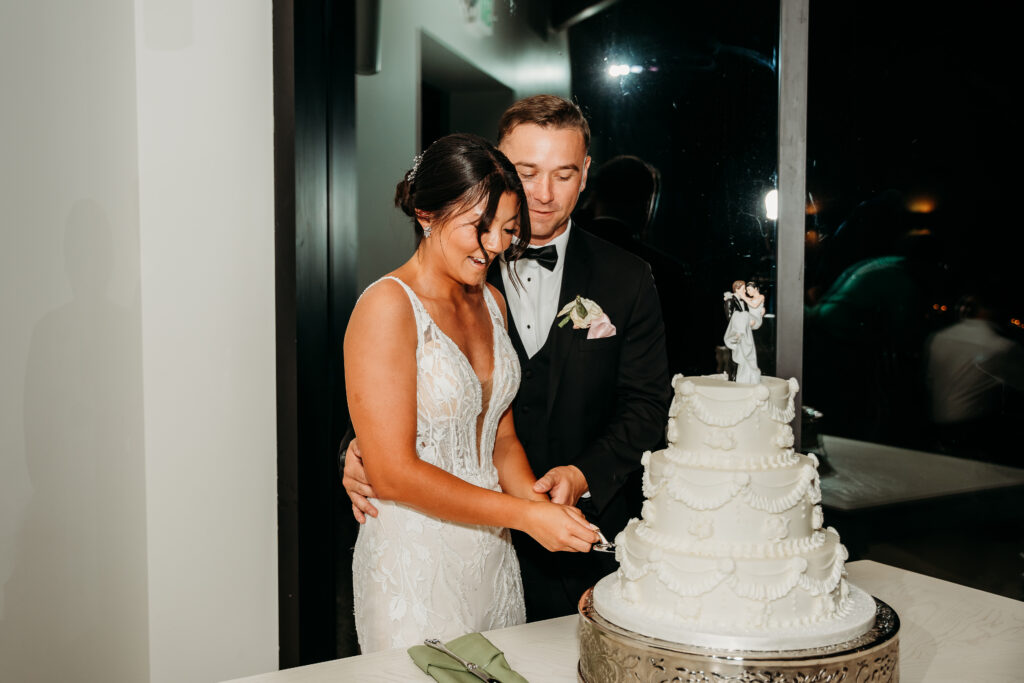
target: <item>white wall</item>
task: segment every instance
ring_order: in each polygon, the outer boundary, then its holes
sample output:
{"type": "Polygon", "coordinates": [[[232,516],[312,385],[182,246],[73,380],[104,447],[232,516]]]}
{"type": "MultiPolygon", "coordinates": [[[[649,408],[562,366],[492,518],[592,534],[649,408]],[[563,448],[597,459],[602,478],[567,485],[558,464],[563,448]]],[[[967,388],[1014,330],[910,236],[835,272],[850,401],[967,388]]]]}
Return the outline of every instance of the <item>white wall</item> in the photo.
{"type": "MultiPolygon", "coordinates": [[[[357,122],[359,257],[358,281],[361,289],[409,258],[414,242],[410,220],[393,206],[394,188],[419,152],[420,35],[423,31],[522,97],[538,93],[570,95],[569,55],[566,33],[542,37],[528,27],[528,17],[516,10],[518,2],[493,2],[496,16],[490,35],[465,19],[462,0],[382,0],[382,65],[379,74],[357,77],[357,122]]],[[[496,136],[497,119],[490,137],[496,136]]]]}
{"type": "Polygon", "coordinates": [[[146,441],[151,677],[152,683],[219,679],[274,669],[277,664],[277,575],[272,62],[271,3],[250,1],[135,0],[139,129],[140,222],[146,441]]]}
{"type": "Polygon", "coordinates": [[[0,3],[0,245],[0,629],[0,681],[214,681],[277,668],[276,492],[271,3],[176,0],[51,0],[0,3]]]}

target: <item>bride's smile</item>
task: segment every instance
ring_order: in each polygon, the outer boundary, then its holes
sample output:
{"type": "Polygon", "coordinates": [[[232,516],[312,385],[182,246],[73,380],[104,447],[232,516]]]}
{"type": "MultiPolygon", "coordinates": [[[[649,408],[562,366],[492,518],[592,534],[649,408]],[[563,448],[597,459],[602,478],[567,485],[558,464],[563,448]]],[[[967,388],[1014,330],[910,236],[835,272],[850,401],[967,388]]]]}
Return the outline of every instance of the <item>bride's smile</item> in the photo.
{"type": "Polygon", "coordinates": [[[420,247],[429,258],[440,257],[436,263],[461,284],[478,285],[483,282],[488,268],[509,246],[518,229],[519,201],[515,193],[507,192],[502,195],[494,212],[494,218],[484,231],[480,229],[479,224],[485,211],[484,201],[440,224],[434,225],[431,231],[437,237],[436,246],[430,239],[424,240],[420,247]]]}

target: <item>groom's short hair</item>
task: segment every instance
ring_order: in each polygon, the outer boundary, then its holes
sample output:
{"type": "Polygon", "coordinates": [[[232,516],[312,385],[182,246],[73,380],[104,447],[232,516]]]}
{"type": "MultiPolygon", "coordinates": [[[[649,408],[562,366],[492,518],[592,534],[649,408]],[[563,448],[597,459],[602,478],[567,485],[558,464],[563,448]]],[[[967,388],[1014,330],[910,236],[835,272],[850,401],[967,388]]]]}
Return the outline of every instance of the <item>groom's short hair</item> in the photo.
{"type": "Polygon", "coordinates": [[[498,129],[498,144],[517,126],[523,124],[534,124],[544,128],[575,128],[582,134],[585,148],[589,149],[591,135],[589,125],[579,106],[570,101],[556,95],[541,94],[520,99],[509,107],[500,118],[498,129]]]}
{"type": "Polygon", "coordinates": [[[744,280],[737,280],[732,283],[732,292],[736,292],[740,289],[745,288],[746,284],[744,280]]]}

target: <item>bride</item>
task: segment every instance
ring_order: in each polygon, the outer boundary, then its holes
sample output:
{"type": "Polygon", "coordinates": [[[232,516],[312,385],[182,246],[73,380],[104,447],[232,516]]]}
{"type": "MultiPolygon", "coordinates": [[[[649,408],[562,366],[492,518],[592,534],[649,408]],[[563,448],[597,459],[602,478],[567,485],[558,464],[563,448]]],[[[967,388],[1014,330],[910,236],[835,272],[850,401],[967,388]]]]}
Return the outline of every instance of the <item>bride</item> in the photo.
{"type": "Polygon", "coordinates": [[[515,431],[509,406],[519,386],[520,367],[506,330],[506,306],[500,293],[485,282],[488,267],[511,246],[510,259],[518,257],[530,239],[526,197],[514,166],[495,148],[481,137],[457,133],[435,141],[396,187],[396,204],[413,219],[418,245],[410,260],[366,289],[354,309],[343,341],[347,399],[367,475],[374,483],[379,514],[360,527],[353,560],[355,622],[362,653],[415,644],[430,636],[442,639],[525,622],[521,577],[508,528],[525,531],[550,551],[588,551],[599,537],[577,508],[555,504],[532,490],[535,479],[515,431]]]}
{"type": "Polygon", "coordinates": [[[746,282],[743,298],[748,304],[750,316],[750,325],[752,330],[759,329],[763,322],[765,312],[764,307],[765,296],[761,293],[758,285],[754,281],[746,282]]]}

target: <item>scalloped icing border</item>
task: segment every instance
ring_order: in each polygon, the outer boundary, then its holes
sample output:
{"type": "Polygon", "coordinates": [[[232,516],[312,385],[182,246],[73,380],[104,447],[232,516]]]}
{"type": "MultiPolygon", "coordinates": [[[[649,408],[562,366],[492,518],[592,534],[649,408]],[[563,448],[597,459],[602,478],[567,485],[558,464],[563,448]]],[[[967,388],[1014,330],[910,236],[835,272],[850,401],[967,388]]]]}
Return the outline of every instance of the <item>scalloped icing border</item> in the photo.
{"type": "Polygon", "coordinates": [[[658,483],[652,482],[649,468],[645,467],[642,479],[643,495],[650,501],[663,491],[674,500],[682,503],[693,510],[708,511],[720,508],[736,498],[740,498],[753,509],[766,513],[777,514],[790,509],[807,497],[813,505],[820,502],[820,482],[815,466],[812,462],[801,465],[801,470],[791,489],[781,496],[774,498],[758,493],[750,475],[745,472],[737,472],[728,484],[720,484],[724,491],[713,494],[706,494],[696,490],[707,486],[689,484],[683,476],[670,465],[662,475],[658,483]]]}
{"type": "Polygon", "coordinates": [[[691,540],[667,534],[654,529],[646,523],[633,518],[615,539],[616,547],[629,545],[630,534],[666,552],[686,553],[701,557],[725,557],[759,559],[780,559],[814,551],[825,544],[827,535],[824,529],[816,529],[808,536],[803,538],[759,543],[734,543],[719,541],[691,540]]]}
{"type": "Polygon", "coordinates": [[[744,405],[725,414],[710,408],[724,403],[701,394],[694,383],[678,375],[672,382],[675,392],[669,411],[669,419],[676,419],[685,406],[689,413],[708,426],[723,427],[732,427],[738,425],[759,409],[774,421],[784,424],[790,423],[796,415],[795,404],[795,396],[800,387],[794,377],[787,381],[790,389],[786,401],[786,408],[780,409],[773,404],[769,389],[762,384],[754,385],[746,398],[728,401],[735,404],[738,400],[744,400],[744,405]]]}
{"type": "Polygon", "coordinates": [[[720,585],[726,585],[737,597],[766,602],[773,602],[785,597],[797,587],[815,597],[831,593],[845,576],[845,561],[848,556],[847,550],[839,541],[837,532],[831,526],[826,532],[836,535],[836,543],[831,561],[832,566],[827,577],[818,580],[806,576],[808,563],[805,557],[791,557],[785,569],[777,573],[782,577],[773,583],[763,581],[765,575],[757,575],[761,581],[745,579],[735,561],[730,558],[722,558],[713,569],[702,573],[697,580],[685,581],[675,577],[666,561],[642,561],[634,562],[628,549],[623,547],[621,552],[616,552],[616,558],[620,563],[619,582],[627,581],[634,582],[647,576],[653,576],[669,591],[680,597],[697,597],[709,593],[720,585]]]}
{"type": "Polygon", "coordinates": [[[689,618],[660,606],[650,607],[633,605],[623,599],[616,575],[612,574],[600,580],[593,590],[593,608],[597,614],[622,628],[663,640],[722,650],[765,651],[793,650],[825,646],[847,641],[868,631],[875,624],[876,604],[873,598],[858,587],[843,581],[840,601],[835,610],[820,619],[803,618],[791,620],[779,620],[767,615],[767,621],[759,625],[746,625],[734,620],[699,618],[689,618]]]}
{"type": "Polygon", "coordinates": [[[793,448],[787,448],[782,453],[759,454],[754,456],[719,453],[689,451],[672,447],[655,452],[652,456],[659,456],[677,466],[699,469],[720,470],[741,470],[758,471],[779,469],[795,465],[800,462],[799,456],[793,448]]]}

